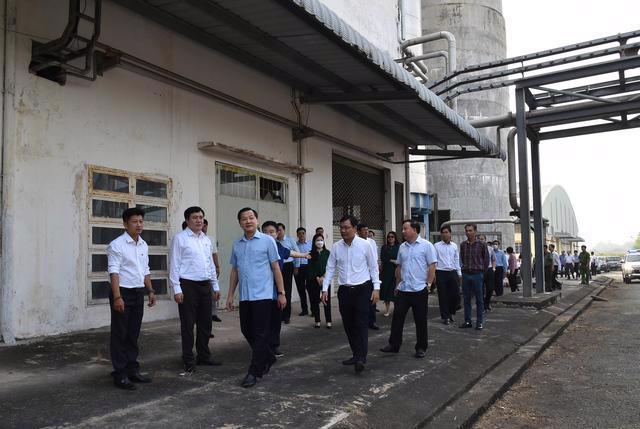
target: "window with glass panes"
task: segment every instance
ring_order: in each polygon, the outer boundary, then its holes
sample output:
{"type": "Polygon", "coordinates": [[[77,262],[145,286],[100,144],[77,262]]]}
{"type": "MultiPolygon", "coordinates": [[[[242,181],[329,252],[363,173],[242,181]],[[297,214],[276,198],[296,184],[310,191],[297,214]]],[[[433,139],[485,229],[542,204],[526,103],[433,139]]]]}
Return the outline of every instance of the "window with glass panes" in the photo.
{"type": "Polygon", "coordinates": [[[145,224],[142,236],[149,246],[149,263],[153,287],[158,296],[167,295],[168,283],[168,236],[169,224],[168,213],[170,182],[167,178],[156,178],[130,172],[91,166],[89,170],[89,241],[88,300],[90,304],[98,304],[107,302],[110,288],[109,276],[107,270],[107,259],[106,250],[109,243],[123,233],[122,214],[125,209],[137,206],[145,211],[145,224]]]}

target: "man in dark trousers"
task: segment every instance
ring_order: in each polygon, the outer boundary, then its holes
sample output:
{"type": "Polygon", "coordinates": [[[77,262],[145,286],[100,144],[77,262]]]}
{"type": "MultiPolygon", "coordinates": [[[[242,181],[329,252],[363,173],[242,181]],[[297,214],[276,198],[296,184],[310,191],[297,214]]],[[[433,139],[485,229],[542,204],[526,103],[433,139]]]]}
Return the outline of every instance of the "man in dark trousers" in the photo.
{"type": "Polygon", "coordinates": [[[150,277],[148,250],[147,243],[139,236],[143,230],[145,212],[138,208],[129,208],[124,211],[122,216],[125,232],[110,243],[107,249],[108,267],[111,283],[109,298],[111,310],[111,323],[110,352],[113,369],[112,375],[116,387],[128,390],[136,390],[135,382],[146,383],[151,382],[150,378],[140,373],[139,366],[137,359],[139,350],[137,344],[140,331],[144,308],[144,290],[146,286],[149,296],[149,307],[154,307],[156,300],[150,277]]]}
{"type": "Polygon", "coordinates": [[[397,353],[402,343],[402,333],[407,312],[411,308],[413,312],[416,327],[417,341],[415,347],[415,358],[425,358],[428,342],[427,316],[429,288],[435,279],[437,258],[434,246],[428,241],[419,236],[420,224],[411,220],[404,220],[402,228],[402,233],[405,240],[400,246],[397,259],[396,278],[396,298],[390,335],[388,345],[379,350],[386,353],[397,353]]]}
{"type": "MultiPolygon", "coordinates": [[[[301,312],[298,316],[304,316],[309,314],[309,309],[307,301],[307,266],[308,262],[306,258],[295,258],[294,275],[297,290],[300,298],[301,312]]],[[[306,239],[306,229],[300,226],[296,231],[297,240],[296,243],[300,253],[307,253],[311,251],[311,242],[306,239]]]]}
{"type": "Polygon", "coordinates": [[[339,309],[352,352],[352,357],[342,362],[345,365],[354,365],[356,373],[363,372],[368,350],[368,323],[370,306],[378,301],[380,284],[378,272],[377,256],[368,242],[360,237],[356,236],[357,220],[353,215],[343,216],[340,222],[340,232],[342,239],[333,244],[327,264],[323,285],[321,300],[326,306],[328,299],[328,290],[337,269],[339,287],[338,291],[339,309]]]}
{"type": "Polygon", "coordinates": [[[490,258],[489,251],[485,242],[481,241],[476,238],[477,228],[476,224],[467,224],[465,227],[465,233],[468,239],[460,244],[460,258],[462,274],[462,284],[464,303],[464,314],[465,320],[463,324],[458,327],[463,328],[469,328],[473,327],[471,316],[471,298],[475,295],[477,317],[476,322],[476,330],[482,330],[484,326],[483,321],[484,305],[483,290],[484,274],[487,268],[490,264],[490,258]]]}
{"type": "Polygon", "coordinates": [[[209,342],[212,331],[212,299],[219,299],[220,295],[215,265],[213,259],[213,246],[210,240],[203,231],[204,221],[204,210],[196,206],[185,209],[184,217],[188,227],[173,237],[170,255],[170,281],[174,291],[174,299],[178,305],[181,325],[182,349],[182,358],[186,372],[195,372],[195,364],[217,366],[222,364],[213,359],[209,347],[209,342]],[[196,328],[196,335],[195,342],[197,357],[193,355],[194,337],[194,324],[196,328]]]}
{"type": "MultiPolygon", "coordinates": [[[[286,297],[286,306],[282,312],[282,321],[286,324],[290,324],[291,312],[291,302],[293,279],[294,269],[299,265],[292,256],[284,260],[284,267],[282,271],[282,276],[283,278],[286,297]]],[[[299,250],[294,239],[286,235],[286,226],[282,223],[278,223],[277,236],[277,241],[284,247],[290,250],[290,251],[299,252],[299,250]]]]}
{"type": "Polygon", "coordinates": [[[277,291],[277,306],[281,311],[286,305],[286,301],[283,280],[278,261],[279,257],[276,241],[271,237],[258,231],[258,212],[248,207],[238,211],[237,219],[244,233],[242,237],[234,242],[230,259],[231,268],[229,289],[226,305],[229,310],[234,310],[234,296],[236,288],[239,288],[239,307],[241,331],[252,350],[252,359],[247,373],[240,385],[246,388],[254,386],[258,379],[268,372],[272,364],[276,362],[276,358],[270,346],[271,336],[271,321],[273,305],[274,283],[277,291]]]}
{"type": "Polygon", "coordinates": [[[451,241],[451,230],[449,226],[443,226],[440,230],[442,240],[434,245],[437,257],[436,278],[438,297],[441,319],[445,325],[449,325],[454,322],[453,316],[457,310],[462,273],[461,273],[459,252],[456,244],[451,241]]]}

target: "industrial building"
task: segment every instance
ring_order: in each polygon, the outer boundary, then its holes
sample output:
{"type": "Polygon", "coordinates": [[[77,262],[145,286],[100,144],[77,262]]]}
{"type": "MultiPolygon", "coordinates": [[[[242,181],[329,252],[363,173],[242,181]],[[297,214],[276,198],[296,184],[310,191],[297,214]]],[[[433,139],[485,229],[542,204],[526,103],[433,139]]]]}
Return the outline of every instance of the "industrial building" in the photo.
{"type": "MultiPolygon", "coordinates": [[[[299,225],[329,229],[347,212],[364,219],[381,237],[410,213],[411,190],[423,197],[428,194],[424,164],[407,164],[411,150],[419,147],[432,153],[464,152],[464,156],[505,157],[491,137],[476,130],[401,63],[402,43],[424,32],[423,14],[431,18],[432,8],[417,1],[261,0],[120,0],[51,2],[47,0],[4,0],[3,39],[2,204],[2,245],[0,327],[4,341],[105,326],[109,321],[105,246],[122,231],[119,215],[125,207],[140,206],[147,211],[144,239],[149,243],[153,284],[163,299],[145,314],[145,321],[172,318],[178,314],[167,281],[169,240],[180,229],[183,209],[194,204],[203,207],[220,250],[222,296],[227,289],[229,244],[241,234],[235,215],[240,206],[256,207],[262,220],[277,219],[293,230],[299,225]]],[[[438,194],[442,206],[454,208],[444,187],[438,194]]],[[[482,114],[460,100],[466,115],[482,114]]]]}

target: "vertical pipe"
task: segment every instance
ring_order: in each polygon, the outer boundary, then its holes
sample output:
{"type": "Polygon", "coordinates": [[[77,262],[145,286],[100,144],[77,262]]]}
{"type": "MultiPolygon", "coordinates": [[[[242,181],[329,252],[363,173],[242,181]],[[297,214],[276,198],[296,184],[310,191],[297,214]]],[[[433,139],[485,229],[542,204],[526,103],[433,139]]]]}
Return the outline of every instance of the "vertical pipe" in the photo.
{"type": "Polygon", "coordinates": [[[545,238],[544,234],[542,214],[541,185],[539,150],[539,140],[536,138],[531,138],[531,157],[532,179],[533,206],[534,218],[534,234],[536,262],[535,266],[536,288],[536,293],[542,293],[545,291],[544,280],[544,252],[543,247],[545,238]]]}
{"type": "Polygon", "coordinates": [[[520,189],[520,220],[522,251],[521,275],[523,283],[523,297],[532,297],[531,260],[530,214],[529,190],[527,142],[525,107],[525,98],[524,89],[516,88],[516,123],[518,142],[519,185],[520,189]]]}
{"type": "Polygon", "coordinates": [[[411,219],[411,206],[410,177],[410,170],[409,157],[410,159],[409,152],[409,147],[405,147],[405,207],[405,215],[404,219],[411,219]]]}

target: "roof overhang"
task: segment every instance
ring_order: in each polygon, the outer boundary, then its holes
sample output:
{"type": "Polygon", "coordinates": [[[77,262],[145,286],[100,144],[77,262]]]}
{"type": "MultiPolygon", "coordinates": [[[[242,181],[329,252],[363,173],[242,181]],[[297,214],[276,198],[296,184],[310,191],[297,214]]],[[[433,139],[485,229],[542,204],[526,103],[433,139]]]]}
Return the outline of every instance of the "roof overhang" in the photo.
{"type": "Polygon", "coordinates": [[[494,156],[506,159],[506,153],[477,130],[406,70],[396,63],[388,53],[379,49],[318,0],[112,0],[118,4],[134,11],[174,31],[260,71],[300,91],[302,102],[327,104],[340,112],[394,140],[413,148],[422,147],[450,152],[465,149],[465,156],[494,156]]]}

